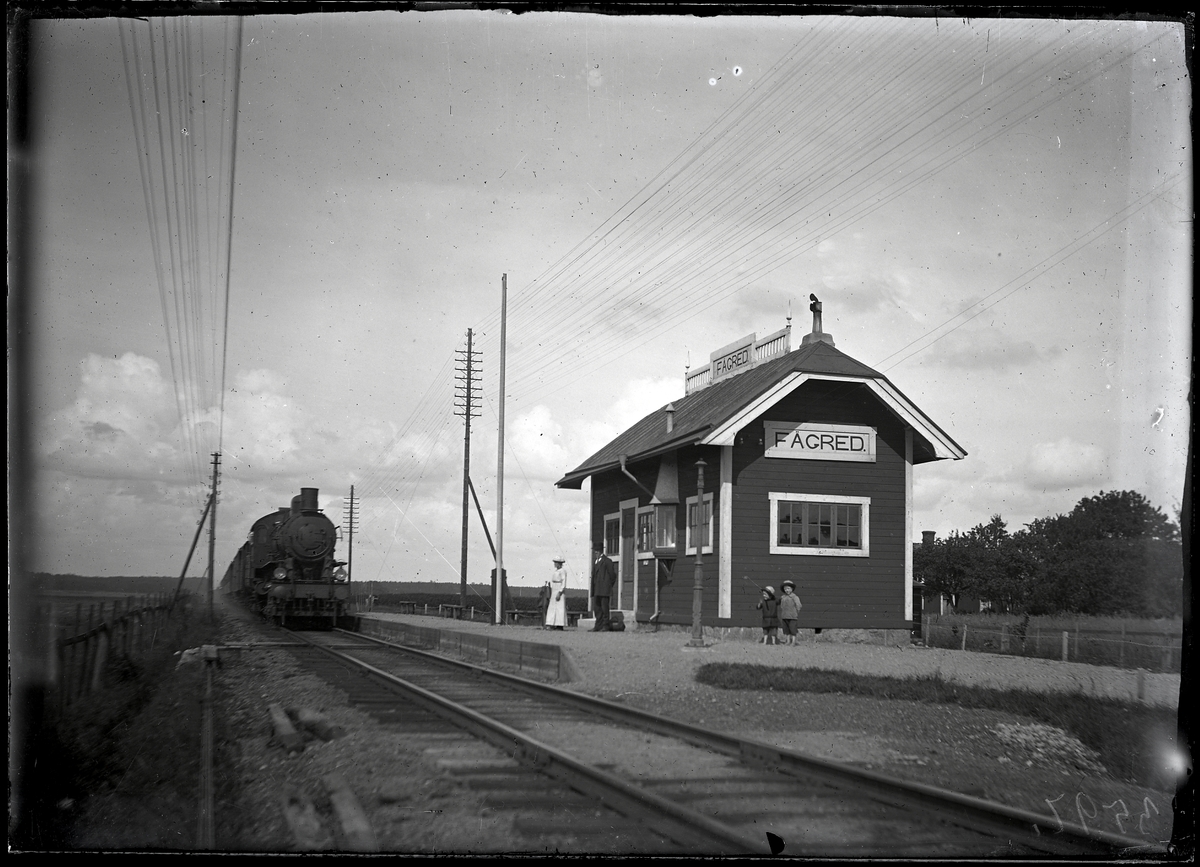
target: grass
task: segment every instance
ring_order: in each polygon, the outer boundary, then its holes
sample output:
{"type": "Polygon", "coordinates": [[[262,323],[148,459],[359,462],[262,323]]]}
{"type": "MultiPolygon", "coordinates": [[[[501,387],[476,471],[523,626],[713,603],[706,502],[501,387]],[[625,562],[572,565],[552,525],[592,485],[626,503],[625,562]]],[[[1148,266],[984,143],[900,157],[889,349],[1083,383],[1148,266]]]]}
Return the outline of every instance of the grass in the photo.
{"type": "Polygon", "coordinates": [[[163,822],[173,821],[165,813],[173,803],[181,814],[174,822],[193,831],[196,821],[195,800],[199,777],[198,720],[203,671],[199,664],[176,669],[175,651],[214,642],[217,628],[198,613],[176,615],[163,641],[135,658],[113,657],[105,669],[105,688],[74,702],[59,713],[47,713],[32,747],[36,763],[26,794],[28,812],[12,839],[19,848],[36,851],[77,847],[83,823],[98,814],[118,823],[122,818],[111,813],[132,796],[153,802],[163,822]]]}
{"type": "Polygon", "coordinates": [[[762,690],[851,695],[879,700],[908,701],[1005,712],[1062,729],[1099,754],[1100,760],[1113,775],[1160,789],[1164,784],[1156,746],[1175,739],[1177,732],[1177,713],[1171,710],[1073,693],[1039,693],[1027,690],[1003,690],[952,683],[938,676],[907,678],[862,675],[812,668],[780,668],[740,663],[714,663],[702,665],[696,672],[696,682],[728,690],[762,690]]]}

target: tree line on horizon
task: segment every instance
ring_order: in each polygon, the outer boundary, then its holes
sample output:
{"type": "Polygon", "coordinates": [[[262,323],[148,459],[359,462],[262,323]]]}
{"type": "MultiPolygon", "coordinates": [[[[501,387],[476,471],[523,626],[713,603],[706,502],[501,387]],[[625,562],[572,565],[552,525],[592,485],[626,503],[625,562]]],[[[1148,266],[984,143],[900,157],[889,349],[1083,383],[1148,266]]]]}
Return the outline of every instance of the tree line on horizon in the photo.
{"type": "Polygon", "coordinates": [[[948,536],[914,546],[914,579],[923,585],[926,598],[944,594],[956,608],[967,597],[989,603],[992,612],[1037,615],[1124,615],[1154,618],[1182,616],[1184,602],[1182,540],[1179,526],[1136,491],[1103,492],[1080,500],[1069,514],[1037,519],[1012,534],[999,514],[965,532],[952,531],[948,536]]]}

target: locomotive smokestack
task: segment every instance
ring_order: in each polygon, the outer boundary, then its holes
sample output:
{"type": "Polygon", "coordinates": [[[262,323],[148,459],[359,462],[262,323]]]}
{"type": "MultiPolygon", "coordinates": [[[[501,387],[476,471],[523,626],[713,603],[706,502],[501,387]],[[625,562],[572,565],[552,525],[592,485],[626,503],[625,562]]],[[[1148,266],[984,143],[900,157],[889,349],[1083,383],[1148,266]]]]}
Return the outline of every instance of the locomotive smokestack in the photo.
{"type": "Polygon", "coordinates": [[[318,488],[301,488],[299,505],[301,511],[316,511],[319,509],[318,500],[318,488]]]}

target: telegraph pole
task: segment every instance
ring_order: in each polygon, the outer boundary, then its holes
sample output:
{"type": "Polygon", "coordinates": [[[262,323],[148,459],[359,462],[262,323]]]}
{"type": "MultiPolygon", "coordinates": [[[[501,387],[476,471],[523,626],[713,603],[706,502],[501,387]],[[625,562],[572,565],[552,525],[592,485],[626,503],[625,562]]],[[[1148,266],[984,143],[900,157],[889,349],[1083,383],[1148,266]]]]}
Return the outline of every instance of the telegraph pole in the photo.
{"type": "Polygon", "coordinates": [[[212,453],[213,463],[212,490],[211,499],[211,511],[209,527],[209,556],[208,569],[209,577],[207,583],[207,598],[208,612],[210,623],[214,618],[214,592],[213,585],[215,578],[215,531],[217,511],[217,496],[218,474],[220,459],[220,452],[212,453]]]}
{"type": "Polygon", "coordinates": [[[354,485],[352,485],[350,491],[350,495],[348,504],[344,504],[344,524],[347,529],[348,545],[347,577],[348,591],[349,594],[349,586],[352,580],[352,560],[353,538],[357,518],[354,485]]]}
{"type": "Polygon", "coordinates": [[[463,475],[460,588],[460,604],[465,609],[467,602],[468,548],[468,526],[470,498],[470,453],[471,419],[479,416],[478,402],[481,396],[478,378],[480,371],[478,360],[481,353],[473,349],[473,332],[468,328],[466,350],[456,350],[459,362],[456,390],[455,415],[462,415],[465,421],[463,475]]]}

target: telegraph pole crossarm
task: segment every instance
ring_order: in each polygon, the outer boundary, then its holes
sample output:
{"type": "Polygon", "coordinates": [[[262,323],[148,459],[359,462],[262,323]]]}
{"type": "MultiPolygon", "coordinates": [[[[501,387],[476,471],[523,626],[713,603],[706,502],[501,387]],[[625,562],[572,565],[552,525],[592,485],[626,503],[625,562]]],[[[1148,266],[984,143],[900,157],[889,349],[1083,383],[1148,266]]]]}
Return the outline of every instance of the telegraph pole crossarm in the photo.
{"type": "Polygon", "coordinates": [[[456,375],[455,414],[463,416],[465,424],[464,441],[461,548],[460,585],[460,604],[464,610],[467,604],[469,490],[473,494],[470,484],[470,450],[471,420],[480,416],[478,405],[481,400],[481,387],[479,383],[480,364],[479,359],[481,353],[473,349],[473,332],[468,328],[466,350],[457,350],[460,375],[456,375]]]}

